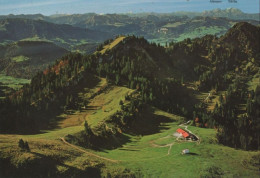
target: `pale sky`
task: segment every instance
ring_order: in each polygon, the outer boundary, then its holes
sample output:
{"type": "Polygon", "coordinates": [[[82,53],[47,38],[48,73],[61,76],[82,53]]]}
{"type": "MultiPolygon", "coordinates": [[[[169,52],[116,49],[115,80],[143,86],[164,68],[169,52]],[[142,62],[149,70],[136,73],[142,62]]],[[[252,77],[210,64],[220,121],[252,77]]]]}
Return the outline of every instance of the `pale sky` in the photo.
{"type": "Polygon", "coordinates": [[[180,11],[188,11],[201,12],[206,10],[210,10],[218,8],[224,9],[229,8],[237,8],[245,12],[250,13],[259,13],[259,0],[236,0],[238,3],[230,3],[229,0],[222,0],[222,3],[210,3],[210,0],[0,0],[0,15],[15,14],[33,14],[40,13],[46,15],[57,14],[71,14],[75,13],[79,14],[92,12],[99,13],[127,13],[131,12],[135,13],[146,12],[151,12],[166,13],[180,11]]]}

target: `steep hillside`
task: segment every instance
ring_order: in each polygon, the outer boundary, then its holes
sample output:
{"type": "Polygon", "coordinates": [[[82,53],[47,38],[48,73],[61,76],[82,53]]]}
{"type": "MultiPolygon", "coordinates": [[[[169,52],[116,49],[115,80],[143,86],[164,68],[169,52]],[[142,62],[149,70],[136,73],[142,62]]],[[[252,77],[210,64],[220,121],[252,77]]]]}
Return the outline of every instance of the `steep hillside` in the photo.
{"type": "Polygon", "coordinates": [[[259,87],[260,83],[255,80],[259,74],[259,64],[260,60],[259,47],[259,43],[254,40],[259,36],[259,28],[246,23],[238,23],[226,33],[223,37],[219,38],[212,36],[205,37],[200,39],[188,40],[178,43],[172,44],[168,51],[172,57],[178,59],[175,64],[180,67],[185,66],[182,74],[190,81],[186,85],[193,89],[195,95],[199,91],[208,92],[207,97],[203,100],[203,104],[199,106],[195,106],[198,110],[193,113],[197,116],[197,124],[203,126],[214,125],[219,128],[218,136],[219,142],[235,147],[240,147],[244,149],[258,149],[257,138],[255,131],[259,126],[259,122],[257,118],[259,118],[259,87]],[[241,140],[237,137],[226,137],[232,134],[240,135],[241,140]],[[241,132],[246,128],[250,130],[250,133],[241,132]],[[247,139],[251,139],[255,141],[249,143],[247,139]],[[246,122],[242,123],[243,119],[246,122]],[[193,73],[192,77],[189,75],[193,73]],[[254,88],[252,91],[252,84],[254,88]],[[243,140],[246,136],[248,138],[243,140]],[[250,124],[249,122],[255,123],[250,124]],[[188,71],[191,73],[186,73],[188,71]]]}
{"type": "Polygon", "coordinates": [[[259,41],[256,39],[260,39],[260,28],[245,22],[241,23],[239,23],[237,24],[223,36],[220,40],[220,42],[227,42],[232,43],[233,46],[237,48],[242,50],[246,50],[251,49],[254,51],[250,51],[254,53],[259,53],[260,47],[259,41]],[[243,48],[244,46],[244,49],[240,49],[243,48]]]}
{"type": "MultiPolygon", "coordinates": [[[[70,54],[65,56],[52,67],[48,68],[42,73],[38,73],[32,80],[30,85],[23,88],[18,92],[13,94],[12,98],[23,96],[21,102],[30,108],[32,113],[31,117],[40,111],[36,108],[41,108],[41,112],[46,113],[41,116],[42,122],[34,122],[26,126],[36,128],[45,122],[47,118],[51,118],[50,114],[59,113],[66,107],[82,108],[87,101],[78,97],[77,93],[84,89],[84,84],[92,85],[91,81],[89,84],[86,75],[92,76],[97,75],[104,77],[114,84],[119,85],[125,85],[130,88],[141,90],[143,101],[153,103],[159,107],[181,113],[190,114],[184,108],[184,104],[187,108],[192,107],[192,103],[188,105],[184,103],[189,97],[180,83],[179,79],[175,78],[174,74],[171,70],[171,64],[170,60],[164,52],[164,48],[154,44],[150,44],[144,39],[139,39],[135,37],[127,37],[120,42],[114,47],[102,54],[98,53],[88,56],[83,56],[79,54],[70,54]],[[171,89],[177,91],[181,93],[170,94],[171,89]],[[44,112],[52,107],[53,112],[44,112]],[[39,92],[37,95],[33,94],[37,91],[39,92]],[[54,101],[52,98],[56,98],[54,101]],[[38,126],[32,126],[35,124],[38,126]]],[[[15,108],[20,106],[13,103],[15,108]]],[[[7,116],[16,120],[14,116],[7,116]]],[[[13,107],[8,107],[8,110],[13,107]]]]}

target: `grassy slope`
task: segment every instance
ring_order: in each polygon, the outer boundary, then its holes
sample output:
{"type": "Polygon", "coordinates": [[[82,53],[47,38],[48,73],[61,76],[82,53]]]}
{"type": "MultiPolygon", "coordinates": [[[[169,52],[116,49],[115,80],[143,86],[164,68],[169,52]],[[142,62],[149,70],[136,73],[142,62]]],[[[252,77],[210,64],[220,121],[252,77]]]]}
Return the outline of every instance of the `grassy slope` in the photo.
{"type": "Polygon", "coordinates": [[[18,89],[18,88],[22,87],[23,83],[24,84],[30,83],[30,80],[26,79],[18,78],[13,77],[4,75],[5,74],[0,74],[0,82],[4,84],[3,85],[14,89],[18,89]]]}
{"type": "Polygon", "coordinates": [[[117,38],[111,43],[105,46],[104,47],[101,51],[100,53],[103,54],[107,51],[105,50],[110,50],[111,49],[121,42],[121,41],[126,37],[122,36],[118,38],[117,38]]]}
{"type": "Polygon", "coordinates": [[[206,35],[213,35],[218,34],[226,30],[225,28],[221,27],[214,26],[209,28],[205,27],[200,27],[193,30],[192,32],[184,33],[180,35],[179,36],[179,37],[174,40],[178,41],[182,41],[187,38],[191,38],[191,39],[199,37],[202,37],[206,35]]]}
{"type": "MultiPolygon", "coordinates": [[[[32,138],[25,138],[24,140],[29,142],[31,152],[25,152],[20,150],[18,146],[18,141],[21,137],[20,136],[4,135],[0,135],[1,144],[0,145],[0,154],[1,160],[10,160],[12,166],[16,167],[20,172],[20,176],[27,175],[28,176],[35,177],[39,175],[44,176],[49,176],[53,177],[58,175],[62,176],[77,175],[87,174],[89,168],[93,169],[94,168],[97,175],[99,174],[98,171],[101,166],[106,162],[102,161],[102,162],[94,157],[90,157],[90,156],[72,148],[61,142],[62,141],[55,140],[32,138]],[[26,164],[30,169],[26,168],[26,164]],[[35,170],[33,171],[29,169],[35,170]]],[[[10,171],[11,167],[4,167],[7,165],[2,165],[1,169],[6,169],[3,171],[10,171]]],[[[10,172],[6,174],[10,175],[14,172],[10,172]]]]}
{"type": "Polygon", "coordinates": [[[101,94],[96,97],[95,98],[89,105],[90,107],[95,108],[97,109],[91,113],[93,114],[87,115],[86,119],[91,127],[95,127],[96,126],[105,119],[112,115],[116,113],[117,110],[120,110],[120,106],[119,104],[120,100],[124,100],[124,97],[128,94],[130,94],[133,90],[123,87],[112,87],[108,89],[108,90],[101,94]]]}
{"type": "MultiPolygon", "coordinates": [[[[159,133],[143,136],[131,136],[130,134],[131,141],[120,148],[113,150],[106,150],[100,153],[100,155],[110,158],[120,160],[123,165],[133,170],[141,169],[145,177],[199,177],[206,174],[206,169],[213,166],[220,167],[226,177],[231,177],[234,175],[238,176],[257,177],[257,168],[250,170],[243,165],[243,160],[246,160],[257,152],[249,152],[237,150],[214,143],[215,141],[214,137],[216,132],[212,129],[204,129],[191,126],[187,128],[190,130],[201,138],[201,143],[199,144],[192,142],[185,142],[177,141],[172,135],[179,127],[177,123],[173,121],[172,123],[164,124],[164,128],[159,133]],[[180,152],[186,148],[190,149],[192,154],[188,155],[181,155],[180,152]],[[169,146],[165,147],[155,147],[152,143],[158,144],[162,146],[172,143],[174,144],[169,152],[169,146]]],[[[161,114],[178,120],[181,117],[168,114],[161,111],[161,114]]]]}
{"type": "MultiPolygon", "coordinates": [[[[124,134],[131,140],[121,147],[113,150],[105,150],[101,152],[96,152],[92,150],[86,150],[107,158],[118,160],[121,162],[115,164],[105,163],[106,167],[102,170],[106,173],[111,171],[115,173],[125,167],[138,172],[140,170],[145,177],[172,177],[173,175],[177,177],[198,177],[207,173],[206,169],[213,166],[220,167],[226,177],[238,176],[257,177],[258,172],[256,168],[248,169],[247,165],[243,165],[243,161],[248,159],[258,152],[250,152],[242,151],[216,144],[214,137],[216,132],[212,129],[205,129],[189,126],[188,128],[201,138],[201,143],[177,141],[172,135],[180,126],[178,126],[182,119],[181,117],[155,109],[153,114],[159,118],[163,116],[169,119],[169,123],[162,123],[159,127],[161,131],[147,135],[134,135],[124,134]],[[193,153],[190,155],[181,155],[180,152],[187,147],[193,153]],[[164,146],[173,142],[173,147],[169,150],[169,146],[164,146]]],[[[69,166],[76,169],[84,170],[85,162],[93,162],[93,165],[103,161],[91,156],[79,152],[62,143],[59,138],[69,134],[76,133],[83,129],[83,126],[74,126],[57,129],[36,135],[0,135],[1,144],[0,145],[1,155],[6,156],[10,156],[19,155],[11,158],[15,164],[32,159],[39,154],[52,158],[60,158],[64,163],[64,165],[57,162],[55,165],[60,174],[69,170],[69,166]],[[21,153],[17,146],[19,137],[28,141],[33,153],[21,153]]],[[[88,115],[87,119],[91,124],[96,125],[119,108],[118,102],[131,90],[122,87],[111,87],[100,94],[93,98],[89,105],[93,104],[100,107],[95,107],[88,115]],[[105,112],[106,109],[114,111],[105,112]]],[[[94,90],[98,91],[101,85],[106,84],[102,80],[94,90]]],[[[83,114],[84,112],[78,114],[83,114]]]]}

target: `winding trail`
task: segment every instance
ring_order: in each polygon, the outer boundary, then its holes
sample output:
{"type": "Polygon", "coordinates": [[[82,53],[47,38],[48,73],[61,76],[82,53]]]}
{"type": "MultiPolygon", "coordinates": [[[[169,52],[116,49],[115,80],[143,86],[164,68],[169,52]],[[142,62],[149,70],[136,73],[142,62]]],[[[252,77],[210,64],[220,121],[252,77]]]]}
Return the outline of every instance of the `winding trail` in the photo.
{"type": "Polygon", "coordinates": [[[72,147],[82,152],[94,157],[105,160],[111,162],[115,163],[119,162],[119,160],[115,160],[103,157],[87,151],[79,147],[69,143],[63,138],[65,137],[62,137],[60,138],[62,142],[70,146],[71,147],[72,147]]]}
{"type": "Polygon", "coordinates": [[[174,144],[175,143],[171,143],[166,145],[158,145],[153,142],[155,141],[151,141],[150,143],[153,147],[160,148],[169,147],[167,155],[171,155],[170,154],[171,149],[174,144]]]}

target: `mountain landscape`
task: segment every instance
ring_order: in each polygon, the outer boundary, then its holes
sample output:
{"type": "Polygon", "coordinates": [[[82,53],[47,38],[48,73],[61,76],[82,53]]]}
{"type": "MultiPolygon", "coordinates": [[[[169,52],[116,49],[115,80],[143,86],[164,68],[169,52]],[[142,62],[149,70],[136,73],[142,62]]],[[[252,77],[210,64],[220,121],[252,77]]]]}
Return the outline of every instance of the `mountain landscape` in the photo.
{"type": "Polygon", "coordinates": [[[246,14],[237,9],[216,10],[199,13],[188,13],[158,14],[154,13],[136,14],[112,14],[98,15],[94,13],[82,14],[45,16],[40,14],[30,15],[9,15],[0,17],[0,173],[0,177],[258,177],[260,166],[260,42],[260,26],[255,14],[246,14]]]}
{"type": "MultiPolygon", "coordinates": [[[[40,14],[30,15],[14,15],[0,16],[0,19],[8,19],[12,21],[11,19],[31,19],[29,20],[24,20],[23,24],[19,21],[19,25],[30,23],[26,26],[31,26],[30,22],[36,25],[40,23],[44,23],[43,21],[61,25],[66,24],[81,28],[94,30],[94,32],[89,31],[84,34],[84,30],[81,31],[77,28],[70,29],[70,26],[61,27],[65,31],[56,35],[60,39],[74,39],[78,40],[78,38],[84,39],[85,38],[95,40],[100,40],[110,34],[112,37],[119,34],[126,35],[130,34],[139,36],[143,36],[150,41],[164,43],[174,41],[181,41],[188,37],[191,38],[201,37],[207,34],[218,35],[218,36],[222,35],[231,27],[236,23],[243,20],[251,23],[255,25],[259,25],[259,14],[248,14],[244,13],[238,9],[232,8],[224,10],[218,9],[210,11],[206,11],[202,13],[182,12],[160,14],[156,13],[130,14],[97,14],[93,13],[81,14],[73,14],[71,15],[61,14],[49,16],[45,16],[40,14]],[[67,37],[65,33],[72,30],[78,30],[73,36],[67,37]],[[97,33],[97,31],[105,33],[101,35],[97,33]],[[91,34],[95,32],[97,34],[91,34]]],[[[45,33],[40,36],[48,39],[53,38],[54,34],[60,31],[59,26],[55,26],[56,30],[53,26],[49,29],[53,29],[51,34],[45,33]]],[[[44,27],[51,24],[45,23],[44,27]]],[[[13,25],[9,25],[11,29],[13,25]]],[[[2,28],[5,29],[4,24],[2,28]]],[[[14,20],[13,23],[17,23],[14,20]]],[[[27,27],[22,27],[26,29],[27,27]]],[[[67,43],[70,43],[66,40],[67,43]]]]}

